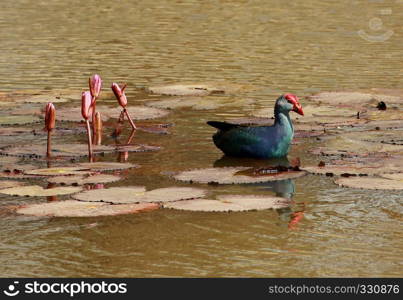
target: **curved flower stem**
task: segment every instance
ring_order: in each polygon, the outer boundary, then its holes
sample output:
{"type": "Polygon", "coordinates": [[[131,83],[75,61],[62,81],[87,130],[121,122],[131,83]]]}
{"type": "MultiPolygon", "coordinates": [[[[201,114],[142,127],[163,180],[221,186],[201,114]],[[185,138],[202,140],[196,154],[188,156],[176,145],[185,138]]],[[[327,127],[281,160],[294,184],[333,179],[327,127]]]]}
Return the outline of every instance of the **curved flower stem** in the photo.
{"type": "Polygon", "coordinates": [[[51,138],[52,130],[48,130],[47,135],[47,157],[50,158],[51,156],[51,138]]]}
{"type": "Polygon", "coordinates": [[[93,155],[92,146],[92,144],[91,129],[90,124],[88,118],[86,121],[86,125],[88,140],[88,146],[89,158],[89,162],[92,162],[93,155]]]}
{"type": "Polygon", "coordinates": [[[128,119],[131,126],[132,126],[133,130],[136,130],[137,128],[129,114],[126,108],[124,108],[123,111],[126,115],[128,119]]]}

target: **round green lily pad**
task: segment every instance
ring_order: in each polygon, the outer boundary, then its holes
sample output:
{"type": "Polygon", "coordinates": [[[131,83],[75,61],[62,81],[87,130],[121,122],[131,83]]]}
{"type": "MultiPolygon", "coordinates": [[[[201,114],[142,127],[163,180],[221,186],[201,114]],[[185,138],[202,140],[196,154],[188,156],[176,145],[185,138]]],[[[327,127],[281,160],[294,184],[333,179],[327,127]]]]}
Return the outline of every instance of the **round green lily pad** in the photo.
{"type": "Polygon", "coordinates": [[[165,203],[163,205],[164,208],[193,211],[212,212],[246,211],[255,210],[277,209],[287,207],[290,205],[290,201],[284,198],[265,195],[264,196],[252,195],[221,195],[217,200],[201,199],[188,200],[165,203]]]}
{"type": "Polygon", "coordinates": [[[60,187],[45,189],[43,187],[35,185],[29,185],[31,186],[26,186],[9,188],[0,190],[0,193],[9,195],[18,196],[25,196],[34,197],[49,196],[66,195],[80,192],[82,190],[81,187],[60,187]]]}
{"type": "Polygon", "coordinates": [[[145,203],[121,205],[114,205],[102,203],[93,203],[70,200],[65,201],[61,201],[27,205],[15,211],[19,214],[43,217],[87,217],[110,216],[126,214],[130,214],[154,210],[159,208],[159,205],[154,203],[145,203]]]}
{"type": "Polygon", "coordinates": [[[347,178],[339,178],[334,182],[340,186],[352,188],[378,190],[403,190],[403,181],[399,180],[394,180],[382,178],[370,177],[351,177],[347,178]]]}
{"type": "Polygon", "coordinates": [[[188,171],[185,171],[173,176],[176,180],[188,182],[192,182],[212,184],[246,184],[257,183],[281,180],[300,177],[306,174],[304,171],[295,171],[275,172],[263,174],[257,174],[253,175],[253,169],[246,167],[226,167],[224,168],[216,168],[196,169],[188,171]]]}
{"type": "Polygon", "coordinates": [[[74,199],[84,201],[94,201],[98,202],[100,201],[118,204],[136,203],[145,202],[163,202],[197,198],[205,196],[206,191],[196,188],[178,187],[164,188],[148,191],[146,191],[144,187],[112,187],[114,188],[91,190],[82,192],[73,196],[74,199]]]}
{"type": "Polygon", "coordinates": [[[68,185],[76,185],[95,184],[108,183],[118,181],[122,178],[120,177],[115,175],[103,174],[94,174],[96,175],[86,176],[75,175],[73,176],[63,176],[49,177],[48,182],[57,184],[68,185]]]}
{"type": "Polygon", "coordinates": [[[93,171],[106,171],[121,170],[133,168],[137,168],[140,166],[139,165],[128,163],[108,162],[94,162],[90,163],[80,163],[76,165],[83,169],[87,169],[93,171]]]}

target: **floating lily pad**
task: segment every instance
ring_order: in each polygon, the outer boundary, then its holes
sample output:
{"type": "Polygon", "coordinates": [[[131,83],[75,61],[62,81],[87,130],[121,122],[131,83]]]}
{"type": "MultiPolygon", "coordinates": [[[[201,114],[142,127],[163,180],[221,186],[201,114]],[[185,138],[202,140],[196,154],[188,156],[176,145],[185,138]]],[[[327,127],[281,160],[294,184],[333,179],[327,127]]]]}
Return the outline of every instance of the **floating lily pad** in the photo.
{"type": "Polygon", "coordinates": [[[32,128],[22,127],[0,127],[0,136],[13,136],[23,134],[33,134],[34,130],[32,128]]]}
{"type": "Polygon", "coordinates": [[[315,154],[327,156],[357,156],[364,155],[366,156],[370,153],[388,153],[392,152],[397,153],[403,152],[403,145],[396,145],[385,143],[379,143],[362,140],[368,138],[368,134],[361,132],[356,132],[349,134],[345,134],[334,137],[325,141],[325,146],[312,149],[311,152],[315,154]]]}
{"type": "MultiPolygon", "coordinates": [[[[11,147],[1,150],[0,154],[14,156],[26,157],[33,158],[37,158],[46,157],[46,145],[31,145],[27,144],[25,145],[11,147]]],[[[52,156],[57,157],[64,157],[68,158],[75,157],[83,157],[88,156],[88,146],[85,144],[52,144],[52,156]]],[[[93,150],[94,154],[99,154],[115,152],[115,148],[113,146],[99,145],[93,145],[93,150]]]]}
{"type": "Polygon", "coordinates": [[[157,151],[161,149],[161,147],[157,146],[146,145],[140,144],[132,144],[128,145],[116,145],[116,146],[115,150],[118,152],[148,152],[157,151]]]}
{"type": "Polygon", "coordinates": [[[12,172],[17,173],[22,172],[26,172],[34,169],[38,167],[33,165],[27,164],[16,164],[12,163],[14,164],[5,164],[1,166],[0,171],[3,172],[12,172]]]}
{"type": "Polygon", "coordinates": [[[83,169],[87,169],[93,171],[106,171],[121,170],[133,168],[137,168],[140,166],[139,165],[128,163],[108,162],[95,162],[91,163],[79,163],[78,166],[83,169]]]}
{"type": "Polygon", "coordinates": [[[26,180],[42,178],[44,177],[42,176],[29,175],[18,172],[17,173],[13,172],[0,172],[0,178],[6,179],[21,180],[26,180]]]}
{"type": "Polygon", "coordinates": [[[204,96],[214,94],[234,93],[247,88],[246,86],[224,83],[219,83],[217,84],[176,84],[150,87],[145,90],[150,93],[159,95],[178,96],[204,96]]]}
{"type": "Polygon", "coordinates": [[[331,176],[349,176],[362,175],[360,176],[369,175],[381,174],[384,170],[380,169],[381,165],[377,165],[369,166],[360,164],[350,165],[334,165],[328,164],[322,167],[320,166],[309,166],[301,167],[301,169],[310,173],[331,176]]]}
{"type": "Polygon", "coordinates": [[[394,180],[381,178],[369,177],[350,177],[348,178],[340,178],[335,181],[335,183],[341,186],[361,189],[390,190],[403,190],[403,181],[399,180],[394,180]]]}
{"type": "Polygon", "coordinates": [[[166,99],[155,101],[150,101],[145,104],[152,107],[170,109],[175,109],[188,107],[197,110],[207,110],[216,109],[229,106],[233,107],[234,106],[244,106],[253,104],[255,101],[251,99],[245,99],[222,97],[209,97],[205,98],[201,97],[194,97],[190,98],[182,98],[166,99]]]}
{"type": "Polygon", "coordinates": [[[180,181],[213,184],[242,184],[257,183],[281,180],[300,177],[306,174],[304,171],[293,171],[277,172],[262,174],[254,174],[253,169],[246,167],[226,167],[224,168],[216,168],[198,169],[182,172],[174,176],[175,179],[180,181]]]}
{"type": "Polygon", "coordinates": [[[35,123],[40,122],[40,120],[38,116],[28,115],[1,115],[0,118],[0,126],[9,125],[21,125],[35,123]]]}
{"type": "Polygon", "coordinates": [[[403,124],[403,110],[397,109],[389,109],[385,110],[378,110],[368,111],[362,114],[361,117],[367,120],[376,121],[385,121],[400,120],[403,124]]]}
{"type": "MultiPolygon", "coordinates": [[[[401,181],[403,181],[403,173],[395,173],[391,174],[381,174],[380,176],[384,178],[389,179],[401,181]]],[[[403,172],[403,169],[402,170],[403,172]]]]}
{"type": "Polygon", "coordinates": [[[163,188],[150,191],[146,191],[144,187],[112,187],[114,188],[91,190],[82,192],[73,196],[74,199],[84,201],[93,201],[97,202],[102,201],[117,204],[137,203],[144,202],[163,202],[197,198],[205,196],[205,191],[200,189],[194,188],[181,187],[163,188]]]}
{"type": "Polygon", "coordinates": [[[30,103],[46,103],[50,102],[55,103],[61,103],[79,100],[81,96],[81,91],[68,91],[54,90],[56,91],[51,91],[43,92],[39,95],[34,95],[21,98],[21,100],[19,101],[30,103]]]}
{"type": "Polygon", "coordinates": [[[164,135],[169,134],[169,130],[168,129],[169,125],[168,124],[150,125],[139,125],[137,124],[136,126],[138,131],[141,131],[149,133],[160,134],[164,135]],[[165,125],[167,126],[164,126],[165,125]]]}
{"type": "Polygon", "coordinates": [[[12,164],[17,163],[20,159],[21,158],[10,156],[6,156],[0,155],[0,166],[12,164]]]}
{"type": "Polygon", "coordinates": [[[102,203],[92,203],[70,200],[62,201],[28,205],[21,208],[16,211],[19,214],[43,217],[87,217],[108,216],[137,213],[147,211],[158,209],[160,205],[153,203],[145,203],[121,205],[114,205],[102,203]]]}
{"type": "Polygon", "coordinates": [[[62,176],[52,177],[48,179],[48,182],[57,184],[68,185],[78,185],[93,184],[108,183],[118,181],[122,178],[120,177],[115,175],[103,174],[95,174],[97,175],[85,176],[62,176]]]}
{"type": "Polygon", "coordinates": [[[23,184],[22,182],[18,181],[7,180],[4,180],[0,181],[0,189],[12,188],[15,187],[22,186],[23,184]]]}
{"type": "Polygon", "coordinates": [[[55,176],[76,175],[84,175],[89,174],[89,171],[84,171],[85,167],[56,167],[52,168],[36,169],[27,171],[24,173],[30,175],[51,176],[55,176]]]}
{"type": "Polygon", "coordinates": [[[321,92],[321,93],[311,96],[309,100],[334,106],[341,105],[341,106],[358,107],[367,107],[369,104],[375,107],[378,102],[383,101],[386,103],[397,103],[401,102],[401,98],[397,96],[384,95],[380,94],[360,92],[321,92]]]}
{"type": "Polygon", "coordinates": [[[251,195],[225,195],[219,196],[218,200],[200,199],[188,200],[165,203],[163,205],[164,208],[169,208],[181,210],[211,212],[219,212],[242,211],[276,209],[283,208],[289,206],[290,204],[289,200],[280,197],[251,195]]]}
{"type": "Polygon", "coordinates": [[[79,187],[59,187],[47,189],[44,189],[43,187],[35,185],[29,185],[31,186],[26,186],[10,188],[0,190],[0,193],[9,195],[18,196],[40,197],[43,196],[51,196],[64,195],[76,193],[80,192],[82,189],[79,187]]]}
{"type": "MultiPolygon", "coordinates": [[[[143,106],[128,106],[127,110],[132,118],[132,119],[137,120],[144,120],[158,118],[166,116],[169,112],[169,111],[151,107],[143,106]]],[[[81,108],[76,106],[77,107],[69,107],[58,109],[57,114],[57,121],[75,122],[79,122],[83,121],[81,114],[81,108]]],[[[116,106],[112,107],[113,106],[98,105],[96,107],[96,111],[101,113],[101,117],[104,122],[111,118],[118,118],[121,112],[121,108],[116,106]]]]}

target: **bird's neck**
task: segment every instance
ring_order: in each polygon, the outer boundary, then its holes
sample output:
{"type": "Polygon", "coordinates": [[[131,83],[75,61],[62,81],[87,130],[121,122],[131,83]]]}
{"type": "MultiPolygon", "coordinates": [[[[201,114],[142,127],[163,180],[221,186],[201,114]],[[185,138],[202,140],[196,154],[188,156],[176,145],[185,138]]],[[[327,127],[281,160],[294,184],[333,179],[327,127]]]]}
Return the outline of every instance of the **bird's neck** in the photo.
{"type": "Polygon", "coordinates": [[[281,112],[275,110],[274,114],[275,118],[275,126],[278,126],[285,127],[293,136],[294,130],[288,111],[287,113],[281,112]]]}

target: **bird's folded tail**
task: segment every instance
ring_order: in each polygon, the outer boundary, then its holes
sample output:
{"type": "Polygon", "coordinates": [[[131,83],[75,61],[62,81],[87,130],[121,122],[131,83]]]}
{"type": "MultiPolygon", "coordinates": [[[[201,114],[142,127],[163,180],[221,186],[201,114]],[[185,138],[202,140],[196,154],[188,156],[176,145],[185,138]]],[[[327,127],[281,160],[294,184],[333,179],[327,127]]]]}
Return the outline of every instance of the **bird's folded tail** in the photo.
{"type": "Polygon", "coordinates": [[[223,131],[227,131],[233,128],[239,127],[240,125],[228,123],[227,122],[213,121],[208,121],[207,124],[218,129],[223,131]]]}

